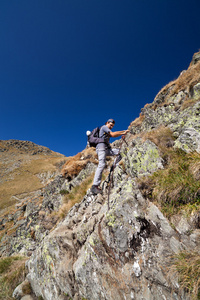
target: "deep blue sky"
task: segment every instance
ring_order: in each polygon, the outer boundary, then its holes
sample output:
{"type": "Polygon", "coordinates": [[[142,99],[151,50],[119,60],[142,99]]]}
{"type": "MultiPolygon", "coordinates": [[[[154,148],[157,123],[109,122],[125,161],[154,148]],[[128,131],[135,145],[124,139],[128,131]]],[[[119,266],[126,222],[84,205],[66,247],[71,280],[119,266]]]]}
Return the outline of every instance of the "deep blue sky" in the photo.
{"type": "Polygon", "coordinates": [[[138,117],[141,109],[146,103],[151,103],[160,89],[170,81],[178,77],[182,70],[187,69],[194,53],[200,50],[200,21],[199,17],[200,5],[200,0],[150,0],[9,0],[0,0],[0,139],[5,140],[11,139],[28,140],[68,156],[73,155],[83,150],[86,145],[86,131],[103,124],[110,117],[117,121],[113,131],[126,129],[133,120],[138,117]]]}

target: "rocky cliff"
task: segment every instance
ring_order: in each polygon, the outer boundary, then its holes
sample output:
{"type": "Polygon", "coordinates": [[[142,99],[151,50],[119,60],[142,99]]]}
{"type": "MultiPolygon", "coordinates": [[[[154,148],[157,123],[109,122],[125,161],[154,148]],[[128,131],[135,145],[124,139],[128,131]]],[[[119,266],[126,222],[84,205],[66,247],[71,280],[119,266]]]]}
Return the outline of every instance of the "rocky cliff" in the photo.
{"type": "Polygon", "coordinates": [[[45,147],[36,145],[33,142],[13,140],[6,141],[0,140],[0,165],[1,169],[0,180],[0,252],[1,256],[8,256],[17,253],[28,255],[37,246],[37,241],[32,238],[35,236],[34,226],[39,226],[39,217],[38,213],[41,209],[46,187],[50,182],[58,176],[63,165],[66,161],[66,156],[56,153],[45,147]]]}
{"type": "MultiPolygon", "coordinates": [[[[19,253],[30,257],[27,261],[27,279],[37,299],[53,300],[86,299],[90,300],[99,299],[111,300],[116,299],[138,300],[145,299],[199,299],[200,253],[200,52],[194,55],[188,70],[183,71],[175,81],[171,82],[160,91],[151,104],[147,104],[141,111],[140,116],[129,125],[130,132],[124,140],[115,141],[115,146],[121,147],[122,161],[114,170],[112,182],[105,183],[103,195],[94,196],[89,192],[97,161],[94,149],[86,149],[72,158],[67,158],[61,173],[45,184],[39,201],[37,197],[33,199],[19,200],[17,211],[13,214],[2,217],[2,225],[6,226],[5,218],[14,221],[16,228],[12,227],[12,238],[8,239],[8,231],[3,231],[0,248],[1,256],[7,256],[19,253]]],[[[15,298],[20,299],[24,295],[20,285],[14,292],[15,298]]],[[[108,160],[107,176],[112,161],[108,160]]]]}

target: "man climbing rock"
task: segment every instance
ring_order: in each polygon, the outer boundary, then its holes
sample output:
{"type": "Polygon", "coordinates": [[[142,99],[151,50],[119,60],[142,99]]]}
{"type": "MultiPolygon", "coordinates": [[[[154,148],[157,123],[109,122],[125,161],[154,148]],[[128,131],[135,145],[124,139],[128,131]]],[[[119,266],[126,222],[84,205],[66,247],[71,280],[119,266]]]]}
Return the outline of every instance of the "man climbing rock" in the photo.
{"type": "Polygon", "coordinates": [[[112,132],[111,130],[114,126],[115,125],[115,121],[113,119],[109,119],[106,123],[105,125],[104,125],[100,128],[99,137],[104,139],[104,142],[99,143],[96,147],[96,151],[98,155],[99,164],[95,173],[93,184],[91,190],[92,194],[97,195],[95,194],[102,193],[102,191],[99,186],[101,182],[102,177],[102,173],[105,167],[106,163],[106,156],[113,156],[117,155],[115,163],[116,164],[121,160],[121,156],[119,152],[119,149],[112,149],[109,142],[111,136],[112,137],[119,137],[119,136],[127,134],[130,130],[125,130],[112,132]]]}

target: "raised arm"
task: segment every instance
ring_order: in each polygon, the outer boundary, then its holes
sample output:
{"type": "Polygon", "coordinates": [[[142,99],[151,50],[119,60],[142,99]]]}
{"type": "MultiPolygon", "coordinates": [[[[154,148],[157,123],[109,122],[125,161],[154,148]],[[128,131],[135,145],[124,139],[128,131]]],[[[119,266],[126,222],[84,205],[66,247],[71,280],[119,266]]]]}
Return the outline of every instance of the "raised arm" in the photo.
{"type": "Polygon", "coordinates": [[[123,130],[121,131],[116,131],[114,132],[110,131],[109,134],[111,137],[119,137],[119,136],[127,134],[129,131],[130,130],[123,130]]]}

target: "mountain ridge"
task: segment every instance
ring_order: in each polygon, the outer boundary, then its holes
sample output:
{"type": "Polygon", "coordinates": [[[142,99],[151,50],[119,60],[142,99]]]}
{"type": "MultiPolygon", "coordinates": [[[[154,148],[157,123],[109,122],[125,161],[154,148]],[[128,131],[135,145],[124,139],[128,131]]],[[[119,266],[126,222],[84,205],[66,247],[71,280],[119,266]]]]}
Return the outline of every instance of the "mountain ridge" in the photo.
{"type": "MultiPolygon", "coordinates": [[[[182,71],[178,78],[164,87],[156,96],[153,102],[142,107],[140,116],[129,125],[130,133],[126,135],[126,142],[119,140],[113,144],[121,148],[122,160],[113,175],[113,185],[109,190],[109,184],[105,184],[104,195],[91,196],[90,189],[94,172],[98,163],[94,148],[87,148],[73,157],[68,158],[57,156],[53,166],[57,165],[57,169],[53,176],[47,178],[38,194],[20,198],[13,212],[5,213],[1,217],[1,233],[0,252],[2,257],[19,254],[29,256],[26,264],[27,270],[26,285],[30,285],[33,292],[30,297],[44,300],[95,299],[109,300],[134,299],[182,299],[186,300],[199,298],[198,264],[200,243],[200,89],[200,52],[194,54],[188,70],[182,71]],[[184,266],[186,271],[188,260],[195,272],[189,275],[193,281],[192,285],[185,284],[184,276],[179,270],[184,266]]],[[[13,296],[19,300],[25,295],[20,285],[15,290],[13,296]]],[[[113,159],[108,159],[105,173],[106,177],[113,159]]]]}

